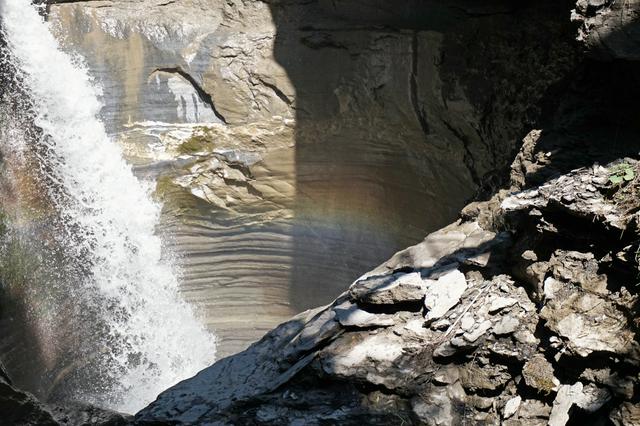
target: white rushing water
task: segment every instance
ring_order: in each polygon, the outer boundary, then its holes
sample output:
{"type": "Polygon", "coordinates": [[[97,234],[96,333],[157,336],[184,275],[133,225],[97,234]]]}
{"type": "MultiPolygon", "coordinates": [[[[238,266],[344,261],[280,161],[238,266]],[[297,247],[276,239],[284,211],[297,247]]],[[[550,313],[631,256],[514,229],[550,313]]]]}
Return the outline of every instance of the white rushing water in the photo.
{"type": "MultiPolygon", "coordinates": [[[[178,280],[174,268],[161,257],[162,242],[155,232],[161,209],[150,197],[149,189],[136,179],[115,142],[109,138],[99,117],[100,110],[99,91],[84,67],[61,49],[49,28],[28,0],[0,0],[0,13],[3,29],[13,62],[23,74],[24,88],[32,99],[35,124],[45,134],[38,141],[49,155],[40,154],[50,181],[48,197],[62,217],[66,235],[76,236],[68,248],[87,270],[85,279],[70,298],[76,303],[93,303],[91,309],[107,327],[104,334],[94,336],[108,354],[108,362],[101,367],[112,382],[101,394],[86,396],[89,401],[127,412],[135,412],[154,399],[160,391],[208,366],[215,357],[215,339],[198,321],[191,308],[180,296],[178,280]]],[[[25,139],[12,142],[16,145],[33,143],[25,139]]]]}

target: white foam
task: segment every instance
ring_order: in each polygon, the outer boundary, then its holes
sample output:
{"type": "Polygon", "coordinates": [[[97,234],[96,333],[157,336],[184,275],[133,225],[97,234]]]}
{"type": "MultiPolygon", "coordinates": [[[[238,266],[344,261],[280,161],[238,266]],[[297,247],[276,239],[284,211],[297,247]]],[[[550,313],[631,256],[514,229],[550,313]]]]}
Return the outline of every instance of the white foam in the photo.
{"type": "Polygon", "coordinates": [[[64,199],[53,189],[50,196],[64,214],[68,228],[82,235],[75,247],[80,259],[88,250],[90,270],[85,287],[97,290],[103,301],[116,304],[100,310],[112,335],[124,336],[123,346],[111,351],[113,364],[104,367],[118,385],[108,389],[94,401],[122,411],[136,412],[169,386],[192,375],[212,362],[215,355],[215,338],[202,327],[190,307],[180,296],[175,269],[161,258],[162,242],[155,232],[161,208],[151,200],[148,189],[137,180],[128,164],[124,161],[119,148],[107,135],[99,116],[100,111],[99,92],[86,70],[60,49],[48,26],[27,0],[0,0],[0,12],[6,37],[14,60],[25,75],[25,87],[34,100],[36,125],[48,136],[39,141],[53,150],[55,159],[49,165],[52,175],[63,187],[64,199]]]}

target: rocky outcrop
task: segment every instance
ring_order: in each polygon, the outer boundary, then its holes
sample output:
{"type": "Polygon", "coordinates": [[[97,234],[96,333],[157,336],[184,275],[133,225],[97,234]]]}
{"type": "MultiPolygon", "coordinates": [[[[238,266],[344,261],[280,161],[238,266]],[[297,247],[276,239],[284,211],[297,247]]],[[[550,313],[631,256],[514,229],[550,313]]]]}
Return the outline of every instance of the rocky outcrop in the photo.
{"type": "Polygon", "coordinates": [[[183,261],[185,295],[202,305],[207,323],[220,335],[220,354],[234,353],[292,314],[335,298],[357,276],[428,233],[450,222],[464,203],[480,189],[491,192],[496,184],[492,171],[508,166],[522,131],[539,114],[538,100],[576,64],[573,30],[566,18],[570,6],[552,1],[517,7],[507,1],[493,1],[479,7],[472,2],[402,1],[389,10],[385,2],[319,1],[260,2],[207,0],[163,1],[100,0],[85,2],[54,2],[49,7],[49,19],[67,48],[80,53],[105,91],[103,115],[110,130],[121,143],[141,176],[158,181],[160,197],[167,204],[165,227],[183,261]]]}
{"type": "Polygon", "coordinates": [[[618,2],[607,0],[578,0],[575,8],[572,12],[572,20],[579,24],[579,40],[585,44],[591,54],[599,59],[612,60],[640,60],[640,53],[637,48],[640,43],[640,35],[634,27],[640,17],[640,5],[637,0],[629,0],[622,2],[618,2]]]}
{"type": "MultiPolygon", "coordinates": [[[[222,353],[233,353],[277,320],[344,289],[352,274],[447,221],[480,185],[493,191],[490,173],[506,165],[518,143],[517,135],[538,118],[539,129],[527,134],[511,168],[510,185],[488,201],[468,204],[458,221],[435,232],[358,279],[329,305],[299,314],[244,351],[225,359],[170,389],[135,417],[138,423],[231,424],[458,424],[462,423],[547,424],[588,421],[630,425],[637,421],[637,222],[638,164],[630,155],[637,155],[637,65],[627,62],[604,65],[578,61],[566,4],[553,2],[517,7],[498,1],[479,8],[464,2],[406,2],[391,18],[383,2],[371,1],[362,10],[352,1],[317,2],[97,1],[51,5],[49,17],[70,47],[81,51],[105,88],[105,117],[141,175],[158,181],[157,196],[166,202],[165,227],[175,235],[175,249],[185,253],[185,296],[205,307],[207,321],[228,342],[222,353]]],[[[610,58],[635,59],[625,53],[635,34],[628,19],[618,30],[631,33],[621,45],[601,29],[610,10],[628,12],[624,5],[587,3],[578,5],[573,17],[581,22],[583,46],[596,56],[595,36],[610,58]]]]}
{"type": "Polygon", "coordinates": [[[640,185],[640,163],[629,159],[622,163],[634,175],[619,187],[612,178],[621,166],[614,164],[585,166],[537,185],[529,185],[536,163],[534,152],[541,152],[540,132],[534,131],[514,167],[513,180],[524,163],[529,164],[522,187],[503,191],[487,202],[467,206],[460,221],[429,235],[422,243],[398,253],[389,261],[354,282],[350,289],[328,306],[303,313],[267,334],[262,340],[240,354],[222,360],[190,379],[161,394],[157,401],[137,415],[138,422],[171,421],[187,424],[323,424],[463,424],[540,424],[563,425],[569,420],[610,421],[616,424],[634,424],[639,348],[636,321],[638,299],[633,278],[637,274],[635,225],[638,200],[631,210],[619,197],[640,185]],[[489,217],[502,227],[487,227],[489,217]]]}
{"type": "Polygon", "coordinates": [[[635,424],[638,420],[638,275],[639,147],[637,64],[633,62],[598,63],[587,59],[546,105],[539,128],[525,136],[505,187],[488,200],[467,204],[456,222],[428,235],[422,242],[400,252],[357,280],[330,305],[305,312],[273,330],[244,352],[225,359],[161,394],[157,400],[135,416],[138,422],[171,421],[184,424],[212,423],[221,424],[521,424],[635,424]]]}

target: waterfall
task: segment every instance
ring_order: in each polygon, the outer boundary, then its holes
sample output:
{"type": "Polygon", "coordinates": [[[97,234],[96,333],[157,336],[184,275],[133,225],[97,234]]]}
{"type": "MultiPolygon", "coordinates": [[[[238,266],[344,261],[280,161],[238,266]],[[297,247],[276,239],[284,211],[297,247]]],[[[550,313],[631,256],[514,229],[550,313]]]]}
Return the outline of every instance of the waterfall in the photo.
{"type": "Polygon", "coordinates": [[[41,192],[32,195],[44,199],[48,213],[37,218],[46,231],[22,228],[22,237],[38,235],[31,244],[39,247],[38,258],[46,273],[43,279],[31,278],[23,292],[30,295],[28,312],[35,315],[40,322],[37,328],[45,359],[55,351],[64,368],[59,367],[55,383],[70,379],[67,396],[127,412],[135,412],[155,398],[160,391],[209,365],[215,357],[215,339],[198,321],[192,309],[179,293],[179,281],[171,261],[162,255],[162,241],[155,233],[161,209],[150,197],[150,188],[135,177],[116,143],[110,139],[100,118],[100,90],[80,61],[60,49],[47,24],[28,0],[0,0],[1,25],[15,77],[29,101],[22,104],[29,107],[35,132],[20,131],[21,123],[10,123],[21,111],[4,111],[0,135],[4,161],[10,156],[41,192]]]}

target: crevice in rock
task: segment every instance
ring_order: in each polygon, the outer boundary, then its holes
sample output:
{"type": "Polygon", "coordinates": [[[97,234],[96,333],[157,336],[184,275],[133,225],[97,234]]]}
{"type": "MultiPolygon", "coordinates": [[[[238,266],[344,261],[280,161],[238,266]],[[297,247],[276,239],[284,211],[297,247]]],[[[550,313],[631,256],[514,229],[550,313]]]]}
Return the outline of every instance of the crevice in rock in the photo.
{"type": "Polygon", "coordinates": [[[189,82],[195,90],[199,97],[201,101],[207,104],[212,110],[216,117],[220,120],[225,124],[227,124],[227,120],[225,118],[217,109],[215,105],[211,95],[205,91],[201,85],[189,74],[180,67],[176,66],[177,67],[159,68],[155,69],[151,74],[158,72],[163,72],[172,74],[176,74],[189,82]]]}
{"type": "Polygon", "coordinates": [[[424,109],[420,107],[419,103],[418,90],[419,55],[418,51],[419,47],[419,31],[415,31],[412,33],[411,44],[411,63],[410,86],[410,99],[415,114],[424,135],[428,135],[430,131],[428,123],[426,119],[424,109]]]}
{"type": "Polygon", "coordinates": [[[258,78],[261,84],[270,89],[274,92],[274,94],[288,106],[292,106],[293,102],[289,97],[280,90],[277,86],[266,81],[264,79],[258,78]]]}
{"type": "Polygon", "coordinates": [[[456,138],[462,142],[464,151],[463,160],[466,167],[470,174],[473,181],[476,185],[479,191],[481,191],[483,184],[483,180],[479,176],[475,168],[475,161],[472,153],[470,149],[471,144],[467,137],[463,134],[462,134],[449,123],[444,119],[444,123],[448,130],[456,136],[456,138]]]}
{"type": "Polygon", "coordinates": [[[358,306],[363,310],[370,313],[375,314],[394,314],[400,312],[420,312],[424,310],[424,306],[423,301],[404,301],[391,304],[374,304],[358,302],[358,306]]]}

